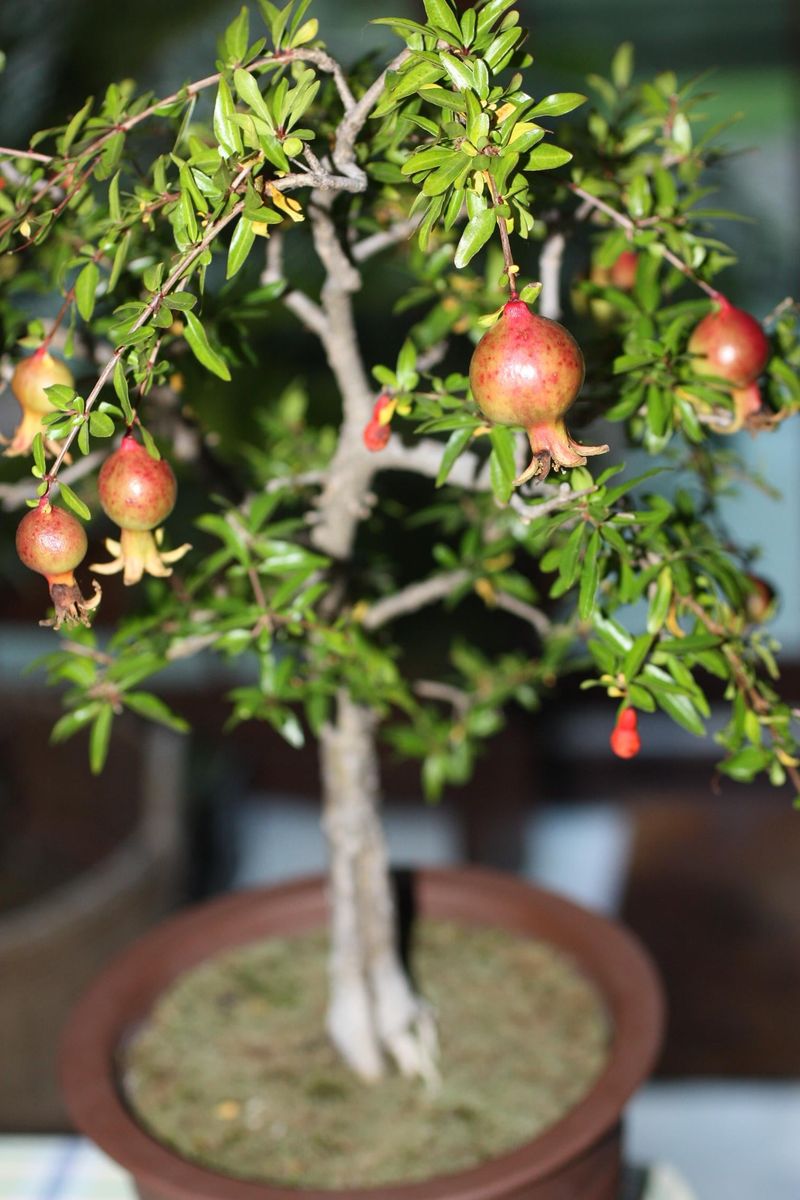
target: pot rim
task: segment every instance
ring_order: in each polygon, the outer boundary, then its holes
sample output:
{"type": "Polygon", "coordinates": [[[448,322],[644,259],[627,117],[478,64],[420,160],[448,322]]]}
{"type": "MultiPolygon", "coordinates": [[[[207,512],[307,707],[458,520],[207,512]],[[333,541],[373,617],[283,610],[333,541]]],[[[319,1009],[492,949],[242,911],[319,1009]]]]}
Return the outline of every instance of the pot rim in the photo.
{"type": "MultiPolygon", "coordinates": [[[[546,1178],[570,1161],[581,1156],[617,1125],[624,1104],[652,1070],[662,1042],[665,1012],[662,985],[650,957],[635,937],[619,924],[520,878],[472,866],[414,869],[415,893],[419,913],[508,929],[547,940],[571,956],[600,989],[611,1016],[613,1030],[608,1062],[590,1090],[565,1116],[530,1141],[474,1167],[421,1181],[346,1189],[360,1200],[491,1200],[546,1178]]],[[[240,890],[192,906],[159,924],[111,961],[76,1004],[62,1035],[59,1068],[68,1110],[77,1128],[145,1185],[174,1200],[219,1200],[223,1192],[227,1200],[327,1200],[344,1190],[271,1185],[224,1175],[187,1160],[147,1134],[128,1111],[118,1088],[113,1059],[126,1032],[149,1011],[160,993],[183,971],[220,951],[267,936],[296,934],[324,923],[327,911],[324,877],[313,876],[274,886],[240,890]]]]}

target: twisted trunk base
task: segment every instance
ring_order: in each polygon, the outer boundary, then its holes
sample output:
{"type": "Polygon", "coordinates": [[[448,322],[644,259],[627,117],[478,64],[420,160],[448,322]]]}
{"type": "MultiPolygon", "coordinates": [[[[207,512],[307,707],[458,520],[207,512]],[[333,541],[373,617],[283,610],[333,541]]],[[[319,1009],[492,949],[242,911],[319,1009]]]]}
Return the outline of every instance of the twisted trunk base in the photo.
{"type": "Polygon", "coordinates": [[[375,1081],[383,1075],[389,1059],[406,1075],[417,1076],[433,1087],[438,1079],[436,1027],[430,1007],[415,992],[398,954],[394,905],[383,833],[378,817],[379,793],[378,771],[374,740],[375,715],[343,692],[338,695],[336,720],[325,727],[320,738],[324,802],[323,822],[330,854],[331,950],[329,978],[330,996],[327,1020],[328,1034],[349,1066],[364,1080],[375,1081]]]}

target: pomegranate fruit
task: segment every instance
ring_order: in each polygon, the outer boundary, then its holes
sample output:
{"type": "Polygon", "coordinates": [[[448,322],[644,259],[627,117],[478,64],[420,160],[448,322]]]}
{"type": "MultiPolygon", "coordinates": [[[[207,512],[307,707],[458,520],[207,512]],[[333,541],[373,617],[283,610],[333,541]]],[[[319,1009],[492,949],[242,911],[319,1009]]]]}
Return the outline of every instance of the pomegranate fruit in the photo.
{"type": "Polygon", "coordinates": [[[98,583],[94,582],[94,596],[89,600],[85,600],[74,578],[74,569],[82,562],[87,550],[87,536],[82,525],[73,515],[43,499],[35,509],[31,509],[21,520],[16,533],[16,551],[23,564],[46,578],[55,610],[55,617],[39,623],[59,629],[64,624],[89,624],[88,612],[97,607],[102,596],[98,583]]]}
{"type": "Polygon", "coordinates": [[[18,363],[11,378],[11,389],[22,410],[22,418],[5,452],[6,456],[17,456],[29,453],[35,436],[41,433],[48,448],[54,450],[54,444],[48,440],[43,418],[55,411],[44,389],[55,384],[62,384],[72,387],[74,383],[73,377],[66,365],[52,357],[43,347],[30,356],[18,363]]]}
{"type": "Polygon", "coordinates": [[[748,619],[754,623],[761,623],[771,618],[775,614],[776,600],[776,593],[773,587],[761,577],[754,574],[747,574],[746,577],[749,587],[745,600],[745,609],[748,619]]]}
{"type": "Polygon", "coordinates": [[[631,291],[635,285],[638,265],[638,253],[631,249],[622,251],[611,267],[609,273],[609,281],[615,287],[624,291],[631,291]]]}
{"type": "Polygon", "coordinates": [[[725,297],[719,296],[718,301],[719,308],[702,319],[692,332],[688,345],[689,352],[695,356],[694,368],[698,375],[716,377],[726,380],[738,388],[743,388],[754,382],[765,366],[769,355],[769,344],[761,326],[750,314],[734,306],[725,297]]]}
{"type": "Polygon", "coordinates": [[[106,546],[112,556],[111,562],[92,565],[91,569],[102,574],[111,574],[123,571],[123,584],[130,585],[139,582],[145,572],[158,577],[167,577],[172,573],[169,564],[178,561],[191,547],[187,544],[170,551],[162,551],[163,532],[156,528],[171,512],[176,501],[177,487],[173,472],[166,460],[153,458],[131,434],[126,434],[118,450],[110,455],[103,464],[98,477],[98,489],[101,506],[105,512],[121,528],[120,540],[106,539],[106,546]]]}
{"type": "Polygon", "coordinates": [[[631,708],[626,708],[619,714],[617,721],[610,737],[610,746],[615,755],[624,759],[632,758],[639,753],[641,746],[641,741],[638,731],[637,711],[631,708]]]}
{"type": "Polygon", "coordinates": [[[365,447],[372,452],[381,451],[387,444],[391,435],[390,423],[397,403],[386,393],[382,393],[376,401],[373,407],[372,415],[363,432],[363,439],[365,447]]]}
{"type": "Polygon", "coordinates": [[[499,319],[481,338],[472,356],[469,375],[473,395],[480,410],[489,420],[503,425],[524,427],[528,435],[532,454],[531,463],[514,483],[519,484],[535,476],[546,477],[550,471],[585,465],[587,456],[605,453],[609,446],[582,446],[572,440],[563,419],[577,397],[584,379],[584,360],[578,345],[570,333],[557,322],[535,315],[524,302],[513,298],[505,306],[499,319]]]}

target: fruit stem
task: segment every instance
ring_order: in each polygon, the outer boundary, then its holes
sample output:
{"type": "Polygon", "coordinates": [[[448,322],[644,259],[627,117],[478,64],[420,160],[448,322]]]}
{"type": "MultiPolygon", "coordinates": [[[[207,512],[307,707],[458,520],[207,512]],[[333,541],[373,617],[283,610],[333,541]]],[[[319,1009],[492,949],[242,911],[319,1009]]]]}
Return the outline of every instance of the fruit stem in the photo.
{"type": "MultiPolygon", "coordinates": [[[[497,213],[497,223],[501,241],[505,266],[505,272],[508,282],[511,301],[518,299],[518,292],[516,286],[516,279],[519,269],[514,262],[508,232],[506,218],[497,213]]],[[[485,171],[484,175],[491,195],[494,208],[498,209],[502,203],[502,198],[499,194],[494,179],[489,171],[485,171]]]]}

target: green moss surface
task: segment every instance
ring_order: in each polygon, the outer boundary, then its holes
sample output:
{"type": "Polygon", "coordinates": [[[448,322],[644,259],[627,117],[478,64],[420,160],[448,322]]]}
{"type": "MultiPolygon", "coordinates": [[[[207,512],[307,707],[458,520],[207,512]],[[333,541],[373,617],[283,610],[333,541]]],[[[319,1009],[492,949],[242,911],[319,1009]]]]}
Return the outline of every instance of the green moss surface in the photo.
{"type": "Polygon", "coordinates": [[[378,1085],[363,1085],[339,1061],[324,1033],[326,939],[321,933],[240,947],[187,973],[162,997],[149,1022],[126,1047],[122,1069],[125,1092],[140,1121],[158,1138],[186,1157],[237,1177],[302,1186],[353,1187],[414,1180],[463,1169],[514,1147],[547,1128],[579,1100],[599,1074],[608,1056],[609,1022],[598,992],[568,959],[548,945],[494,930],[433,921],[418,926],[413,965],[419,988],[436,1010],[440,1029],[442,1082],[436,1093],[392,1073],[378,1085]]]}

